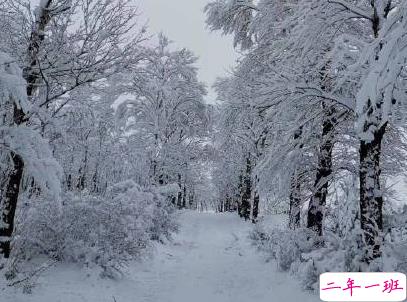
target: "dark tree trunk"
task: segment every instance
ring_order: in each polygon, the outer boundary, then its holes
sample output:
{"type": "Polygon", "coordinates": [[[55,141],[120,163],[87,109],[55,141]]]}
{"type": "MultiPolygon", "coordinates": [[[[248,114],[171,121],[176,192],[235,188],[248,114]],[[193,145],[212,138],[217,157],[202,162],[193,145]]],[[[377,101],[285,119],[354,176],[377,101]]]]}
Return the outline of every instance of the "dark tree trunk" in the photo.
{"type": "Polygon", "coordinates": [[[252,171],[251,161],[250,157],[247,157],[246,162],[246,169],[245,174],[243,180],[243,193],[241,199],[241,217],[245,219],[245,220],[249,220],[250,218],[251,201],[252,187],[251,173],[252,171]]]}
{"type": "Polygon", "coordinates": [[[237,197],[237,205],[238,213],[241,218],[243,218],[242,205],[243,198],[244,192],[244,184],[243,180],[244,178],[243,171],[241,171],[239,178],[239,186],[238,188],[239,194],[237,197]]]}
{"type": "Polygon", "coordinates": [[[182,189],[181,176],[182,175],[178,174],[178,185],[179,189],[177,197],[177,205],[180,210],[182,207],[182,189]]]}
{"type": "Polygon", "coordinates": [[[70,190],[71,190],[72,186],[72,175],[70,174],[68,174],[66,179],[67,189],[70,190]]]}
{"type": "MultiPolygon", "coordinates": [[[[369,98],[367,105],[367,109],[366,113],[368,118],[363,130],[367,131],[371,127],[375,125],[377,130],[373,133],[373,140],[368,142],[360,139],[360,165],[359,170],[360,192],[360,214],[361,226],[365,247],[364,262],[369,263],[373,260],[381,256],[381,234],[383,230],[383,217],[382,213],[383,203],[383,198],[380,181],[381,169],[380,161],[381,155],[382,141],[388,124],[386,123],[380,127],[381,115],[383,102],[377,99],[374,105],[369,98]]],[[[375,1],[371,1],[371,5],[374,11],[372,18],[372,27],[375,39],[379,38],[379,31],[381,26],[379,15],[377,4],[375,1]]],[[[379,61],[380,53],[384,44],[381,42],[376,50],[375,61],[379,61]]],[[[391,2],[390,0],[384,9],[384,17],[387,18],[388,14],[391,10],[391,2]]]]}
{"type": "Polygon", "coordinates": [[[260,197],[257,190],[256,190],[254,194],[253,206],[252,213],[252,221],[253,223],[257,223],[257,221],[259,210],[259,205],[260,197]]]}
{"type": "Polygon", "coordinates": [[[256,223],[257,221],[259,206],[259,202],[260,198],[259,193],[257,188],[258,186],[258,179],[257,175],[255,175],[253,180],[252,189],[251,203],[250,216],[252,223],[256,223]]]}
{"type": "Polygon", "coordinates": [[[314,186],[314,191],[309,203],[307,222],[307,227],[314,230],[319,236],[322,236],[323,230],[323,220],[329,184],[329,179],[332,173],[332,152],[334,144],[334,133],[333,133],[335,121],[334,119],[335,111],[334,107],[324,108],[325,114],[323,125],[320,150],[318,156],[318,164],[314,186]]]}
{"type": "Polygon", "coordinates": [[[194,203],[194,194],[195,193],[191,192],[189,194],[189,206],[192,210],[192,207],[194,203]]]}
{"type": "Polygon", "coordinates": [[[92,181],[93,187],[92,191],[95,193],[98,193],[99,192],[98,177],[98,169],[96,166],[95,172],[92,177],[92,181]]]}
{"type": "Polygon", "coordinates": [[[157,164],[156,160],[151,160],[150,165],[150,178],[153,183],[156,184],[158,183],[157,170],[157,164]]]}
{"type": "Polygon", "coordinates": [[[291,179],[291,186],[290,184],[291,189],[290,198],[289,219],[289,228],[292,229],[296,229],[300,227],[300,215],[301,211],[300,210],[301,202],[300,189],[301,189],[299,180],[298,179],[297,173],[295,173],[295,174],[291,179]]]}
{"type": "MultiPolygon", "coordinates": [[[[296,229],[300,227],[301,223],[301,182],[299,173],[299,169],[295,166],[293,174],[291,178],[290,189],[290,193],[289,200],[290,198],[289,211],[289,229],[296,229]]],[[[299,147],[300,153],[304,145],[298,141],[301,139],[302,133],[302,126],[294,134],[294,145],[299,147]]]]}
{"type": "Polygon", "coordinates": [[[77,180],[77,183],[76,187],[79,191],[83,191],[85,187],[85,176],[82,168],[80,168],[78,172],[79,176],[77,180]]]}
{"type": "Polygon", "coordinates": [[[368,263],[372,260],[381,256],[381,240],[380,236],[383,229],[383,219],[382,215],[383,199],[381,188],[380,179],[381,171],[380,167],[381,147],[382,141],[385,133],[386,125],[383,125],[378,131],[374,133],[374,139],[370,142],[361,141],[360,148],[360,170],[359,174],[360,180],[360,198],[361,228],[363,232],[364,241],[366,246],[365,257],[364,261],[368,263]]]}
{"type": "MultiPolygon", "coordinates": [[[[24,162],[21,156],[11,151],[10,156],[11,160],[10,170],[7,176],[8,177],[4,192],[4,197],[1,204],[1,213],[0,234],[0,254],[5,258],[9,258],[11,249],[10,243],[14,227],[14,222],[18,199],[24,171],[24,162]]],[[[22,125],[24,118],[24,112],[14,104],[13,111],[13,123],[16,125],[22,125]]]]}
{"type": "Polygon", "coordinates": [[[0,254],[2,254],[4,258],[9,258],[11,249],[10,245],[13,232],[14,228],[14,221],[17,205],[22,177],[23,177],[24,164],[23,160],[19,155],[12,152],[11,154],[12,168],[8,176],[8,182],[6,187],[5,194],[2,204],[2,218],[0,230],[0,254]]]}
{"type": "Polygon", "coordinates": [[[230,196],[227,195],[226,200],[226,211],[228,212],[232,211],[232,201],[230,197],[230,196]]]}
{"type": "Polygon", "coordinates": [[[222,201],[223,200],[221,204],[222,208],[223,213],[224,212],[227,212],[228,210],[228,204],[229,202],[227,194],[226,196],[222,197],[222,201]]]}
{"type": "Polygon", "coordinates": [[[83,167],[81,167],[79,171],[79,175],[77,187],[80,191],[82,191],[86,188],[87,178],[87,174],[86,176],[87,171],[88,159],[88,150],[86,147],[85,152],[85,154],[83,163],[83,167]]]}
{"type": "Polygon", "coordinates": [[[186,195],[187,195],[186,191],[186,187],[185,183],[183,187],[182,202],[182,207],[185,208],[186,208],[186,195]]]}

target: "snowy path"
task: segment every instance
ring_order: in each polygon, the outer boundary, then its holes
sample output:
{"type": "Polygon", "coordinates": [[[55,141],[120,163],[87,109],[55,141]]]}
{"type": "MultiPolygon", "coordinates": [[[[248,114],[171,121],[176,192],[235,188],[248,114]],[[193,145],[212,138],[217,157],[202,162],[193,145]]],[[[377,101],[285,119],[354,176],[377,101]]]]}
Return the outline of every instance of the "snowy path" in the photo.
{"type": "Polygon", "coordinates": [[[301,291],[298,285],[285,274],[276,272],[271,264],[265,263],[246,238],[251,226],[234,215],[186,212],[181,217],[181,232],[176,235],[173,243],[160,247],[153,260],[137,265],[131,269],[132,273],[124,280],[118,281],[102,280],[84,275],[74,268],[55,269],[39,280],[40,285],[29,295],[7,293],[4,300],[4,292],[0,294],[0,302],[114,302],[262,302],[299,301],[303,302],[320,301],[317,297],[301,291]]]}

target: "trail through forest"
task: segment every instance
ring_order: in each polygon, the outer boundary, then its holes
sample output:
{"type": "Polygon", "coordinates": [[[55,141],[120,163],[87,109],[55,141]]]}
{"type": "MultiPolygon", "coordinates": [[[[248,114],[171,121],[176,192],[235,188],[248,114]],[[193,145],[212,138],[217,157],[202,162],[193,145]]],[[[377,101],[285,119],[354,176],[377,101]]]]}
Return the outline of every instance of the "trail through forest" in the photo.
{"type": "Polygon", "coordinates": [[[114,302],[209,302],[261,302],[300,301],[304,302],[319,301],[317,296],[301,291],[300,287],[284,273],[277,272],[271,263],[265,263],[261,256],[251,244],[248,235],[252,225],[242,221],[233,214],[200,213],[187,211],[180,216],[181,223],[180,232],[176,234],[172,243],[158,246],[154,258],[131,267],[129,274],[124,280],[114,281],[87,276],[81,271],[72,267],[53,269],[40,278],[38,287],[34,288],[32,294],[27,295],[8,293],[4,302],[30,302],[45,301],[66,302],[70,301],[81,302],[114,302]]]}

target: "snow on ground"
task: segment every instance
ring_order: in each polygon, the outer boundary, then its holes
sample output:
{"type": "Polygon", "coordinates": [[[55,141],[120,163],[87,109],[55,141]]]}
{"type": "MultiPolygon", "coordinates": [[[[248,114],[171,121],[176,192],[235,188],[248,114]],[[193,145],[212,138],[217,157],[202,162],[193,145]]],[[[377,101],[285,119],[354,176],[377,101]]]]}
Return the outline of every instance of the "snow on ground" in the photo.
{"type": "Polygon", "coordinates": [[[277,302],[283,301],[292,302],[310,302],[319,301],[318,296],[302,291],[297,283],[291,280],[289,275],[277,272],[272,264],[266,263],[252,245],[247,237],[252,225],[239,219],[236,214],[199,213],[188,211],[181,215],[181,229],[172,243],[158,247],[153,259],[130,266],[128,275],[123,280],[117,281],[102,279],[71,266],[58,266],[47,271],[38,281],[38,285],[33,290],[32,294],[27,295],[13,289],[1,287],[0,302],[140,302],[277,302]]]}

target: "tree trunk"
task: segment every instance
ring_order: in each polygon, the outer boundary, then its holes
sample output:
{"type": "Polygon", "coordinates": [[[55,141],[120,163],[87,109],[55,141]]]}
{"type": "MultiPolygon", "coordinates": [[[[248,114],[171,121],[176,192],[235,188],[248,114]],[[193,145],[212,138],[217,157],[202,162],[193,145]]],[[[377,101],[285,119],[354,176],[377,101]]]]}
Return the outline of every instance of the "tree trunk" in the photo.
{"type": "Polygon", "coordinates": [[[259,204],[260,198],[259,194],[257,190],[255,190],[253,204],[252,217],[252,221],[253,223],[257,223],[257,221],[259,210],[259,204]]]}
{"type": "MultiPolygon", "coordinates": [[[[372,105],[372,99],[367,99],[366,110],[367,119],[364,125],[364,131],[368,131],[369,128],[374,127],[378,129],[373,132],[373,141],[360,140],[360,163],[359,170],[360,192],[360,214],[361,226],[365,248],[363,261],[369,264],[372,260],[381,257],[381,246],[383,226],[382,207],[383,209],[383,198],[380,181],[381,169],[380,161],[382,142],[387,126],[387,121],[384,125],[380,126],[383,112],[383,100],[377,99],[372,105]]],[[[371,1],[371,5],[374,11],[372,18],[372,27],[375,39],[379,38],[379,31],[381,27],[379,14],[378,9],[379,5],[375,1],[371,1]]],[[[382,41],[376,49],[375,61],[378,62],[383,45],[382,41]]],[[[386,18],[391,9],[391,0],[384,9],[384,18],[386,18]]]]}
{"type": "Polygon", "coordinates": [[[314,191],[309,203],[307,222],[307,227],[314,230],[319,236],[322,236],[323,230],[323,220],[329,184],[329,179],[332,173],[332,152],[334,144],[334,123],[333,116],[335,113],[335,109],[332,107],[328,108],[324,108],[325,116],[323,123],[320,151],[318,155],[318,164],[314,186],[314,191]]]}
{"type": "MultiPolygon", "coordinates": [[[[8,178],[5,186],[4,195],[1,206],[0,238],[0,254],[5,258],[9,258],[11,249],[10,243],[14,227],[14,221],[23,174],[24,168],[24,162],[21,156],[13,152],[10,152],[11,164],[9,169],[8,178]]],[[[22,125],[24,118],[24,112],[14,104],[13,109],[13,123],[16,125],[22,125]]]]}
{"type": "Polygon", "coordinates": [[[186,184],[184,184],[183,187],[182,202],[182,207],[185,209],[187,207],[186,198],[187,193],[186,192],[186,184]]]}
{"type": "Polygon", "coordinates": [[[195,193],[191,192],[189,194],[189,199],[188,204],[189,202],[189,207],[191,210],[194,203],[194,194],[195,193]]]}
{"type": "Polygon", "coordinates": [[[67,189],[70,190],[71,190],[72,186],[72,175],[70,174],[68,174],[66,178],[67,189]]]}
{"type": "Polygon", "coordinates": [[[233,199],[228,193],[226,196],[226,210],[227,212],[231,212],[235,210],[234,208],[234,204],[233,199]]]}
{"type": "Polygon", "coordinates": [[[14,229],[14,222],[21,182],[22,176],[23,178],[24,163],[22,159],[19,155],[12,152],[11,154],[12,168],[8,176],[8,182],[5,191],[5,196],[3,200],[2,207],[2,219],[0,229],[0,254],[5,258],[9,258],[11,249],[10,243],[11,243],[12,234],[14,229]]]}
{"type": "Polygon", "coordinates": [[[252,190],[251,171],[252,173],[251,159],[250,161],[249,155],[246,159],[246,169],[245,174],[243,178],[243,193],[241,199],[241,217],[245,219],[246,220],[250,219],[251,200],[252,190]]]}
{"type": "Polygon", "coordinates": [[[258,181],[257,174],[254,178],[253,184],[251,201],[250,218],[253,224],[257,222],[259,203],[259,198],[260,200],[259,194],[257,189],[258,181]]]}
{"type": "Polygon", "coordinates": [[[177,205],[180,210],[182,207],[182,187],[181,178],[181,174],[178,174],[178,184],[179,190],[177,196],[177,205]]]}
{"type": "MultiPolygon", "coordinates": [[[[11,151],[10,155],[12,163],[11,171],[8,178],[5,190],[5,197],[2,203],[2,210],[0,226],[0,252],[5,258],[9,258],[11,249],[10,243],[14,227],[14,221],[17,204],[24,171],[24,162],[21,156],[11,151]]],[[[47,0],[44,6],[40,11],[30,38],[28,49],[28,67],[23,70],[23,76],[27,83],[26,92],[29,99],[33,97],[38,87],[38,83],[41,77],[39,73],[36,69],[38,66],[38,55],[40,50],[40,46],[44,39],[44,35],[45,29],[51,18],[49,7],[51,6],[53,0],[47,0]]],[[[23,110],[14,104],[13,113],[13,121],[15,126],[23,125],[27,118],[23,110]]]]}
{"type": "Polygon", "coordinates": [[[97,193],[99,192],[98,177],[98,166],[96,166],[95,169],[95,171],[92,177],[92,182],[93,186],[92,191],[93,193],[97,193]]]}
{"type": "Polygon", "coordinates": [[[370,142],[361,141],[360,146],[360,169],[359,173],[360,181],[360,198],[361,228],[363,232],[365,247],[365,257],[364,261],[368,264],[372,260],[381,256],[381,233],[383,229],[383,219],[382,215],[383,199],[381,188],[380,179],[381,171],[380,167],[381,147],[382,141],[385,133],[386,125],[383,125],[379,130],[374,133],[374,139],[370,142]]]}
{"type": "MultiPolygon", "coordinates": [[[[291,178],[290,189],[290,195],[289,200],[290,198],[289,211],[289,229],[296,229],[300,227],[301,223],[301,187],[299,171],[298,167],[295,167],[293,174],[291,178]]],[[[298,143],[302,135],[302,126],[294,134],[294,140],[295,146],[298,146],[300,153],[303,147],[303,143],[298,143]]]]}
{"type": "Polygon", "coordinates": [[[244,191],[244,181],[243,183],[244,175],[242,170],[239,176],[239,184],[238,188],[239,194],[237,197],[237,207],[238,213],[241,218],[243,218],[242,204],[244,191]]]}
{"type": "Polygon", "coordinates": [[[301,211],[300,208],[301,204],[300,189],[301,189],[300,184],[297,173],[295,173],[291,179],[291,189],[290,198],[289,219],[289,228],[294,230],[300,227],[300,215],[301,211]]]}

